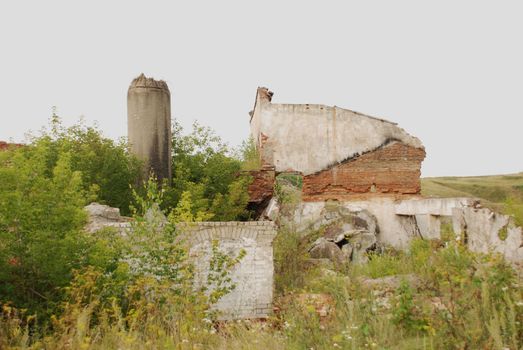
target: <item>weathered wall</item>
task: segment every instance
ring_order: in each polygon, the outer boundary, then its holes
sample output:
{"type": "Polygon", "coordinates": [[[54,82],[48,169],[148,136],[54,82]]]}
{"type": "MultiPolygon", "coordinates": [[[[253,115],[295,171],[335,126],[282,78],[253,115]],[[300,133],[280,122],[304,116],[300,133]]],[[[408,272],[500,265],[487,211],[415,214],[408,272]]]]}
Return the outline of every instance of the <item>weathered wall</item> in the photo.
{"type": "Polygon", "coordinates": [[[273,196],[274,191],[275,179],[275,170],[269,170],[263,169],[258,171],[248,171],[248,174],[252,177],[252,181],[248,188],[249,197],[251,203],[261,203],[269,199],[273,196]]]}
{"type": "Polygon", "coordinates": [[[200,285],[205,283],[209,269],[209,262],[211,255],[212,240],[218,240],[220,249],[236,257],[242,249],[246,252],[245,256],[233,270],[231,276],[232,280],[237,286],[232,292],[221,298],[214,307],[222,313],[221,319],[236,319],[263,318],[269,316],[272,312],[273,287],[274,271],[272,242],[276,235],[276,229],[273,222],[265,221],[256,222],[204,222],[192,224],[184,224],[177,226],[187,234],[191,244],[190,255],[196,262],[196,281],[200,285]]]}
{"type": "Polygon", "coordinates": [[[276,172],[295,171],[300,172],[304,175],[314,174],[353,157],[378,149],[392,140],[398,141],[415,148],[423,149],[420,140],[410,135],[393,123],[388,121],[368,116],[346,109],[322,105],[302,104],[277,104],[271,103],[272,94],[265,88],[259,88],[257,94],[254,110],[251,114],[251,135],[260,149],[263,164],[270,164],[275,166],[276,172]]]}
{"type": "Polygon", "coordinates": [[[145,162],[145,170],[148,172],[151,168],[160,180],[171,178],[171,124],[170,93],[167,84],[163,81],[157,81],[152,78],[147,78],[142,74],[133,80],[128,90],[127,104],[128,108],[128,136],[132,153],[145,162]]]}
{"type": "Polygon", "coordinates": [[[318,201],[329,199],[347,200],[356,195],[364,193],[385,194],[416,194],[420,192],[420,168],[426,152],[421,148],[417,148],[398,142],[392,142],[378,149],[314,174],[303,177],[303,201],[318,201]]]}
{"type": "MultiPolygon", "coordinates": [[[[196,272],[196,286],[201,286],[206,281],[212,249],[212,241],[217,240],[221,251],[236,257],[242,249],[247,253],[240,262],[232,271],[230,276],[236,287],[233,291],[218,301],[214,308],[222,312],[221,319],[265,318],[271,314],[272,308],[274,271],[272,242],[276,235],[276,228],[274,223],[269,221],[258,221],[254,222],[204,222],[176,225],[189,245],[189,253],[195,264],[196,272]]],[[[131,227],[131,219],[120,216],[119,209],[93,203],[84,208],[90,216],[85,230],[93,233],[105,227],[110,227],[125,236],[131,227]]]]}
{"type": "Polygon", "coordinates": [[[397,202],[393,198],[385,197],[376,197],[365,200],[356,200],[352,201],[335,203],[323,202],[302,202],[295,211],[292,221],[298,231],[305,232],[312,227],[317,227],[318,223],[323,223],[330,220],[330,214],[329,205],[339,205],[353,212],[360,212],[365,210],[371,213],[376,219],[379,227],[377,235],[378,242],[399,249],[407,248],[412,238],[418,235],[416,224],[414,218],[405,216],[404,217],[395,215],[395,206],[397,202]]]}
{"type": "MultiPolygon", "coordinates": [[[[388,197],[375,197],[364,200],[357,200],[341,202],[303,202],[298,205],[291,220],[298,231],[305,231],[325,221],[330,217],[329,210],[329,205],[341,206],[353,212],[359,212],[367,209],[376,219],[379,227],[377,236],[378,242],[400,249],[407,248],[413,237],[436,238],[433,231],[435,226],[439,224],[429,220],[443,216],[452,216],[452,208],[462,208],[472,205],[475,201],[469,198],[437,198],[423,199],[419,198],[400,200],[388,197]],[[418,223],[418,219],[424,222],[418,223]]],[[[268,213],[269,218],[272,213],[268,213]]]]}
{"type": "MultiPolygon", "coordinates": [[[[467,198],[418,198],[403,200],[395,200],[391,198],[376,198],[360,201],[334,202],[302,202],[295,211],[290,221],[299,232],[318,228],[323,225],[331,223],[333,210],[329,206],[338,206],[355,213],[367,211],[375,217],[378,225],[377,241],[381,243],[399,249],[406,249],[413,238],[418,237],[425,239],[440,239],[443,221],[451,223],[458,238],[464,242],[471,251],[482,253],[494,252],[502,254],[508,261],[523,264],[523,232],[521,227],[517,227],[511,217],[494,212],[489,209],[480,207],[477,199],[467,198]]],[[[266,213],[270,218],[272,213],[266,213]]]]}
{"type": "Polygon", "coordinates": [[[484,253],[493,252],[502,254],[509,261],[523,264],[523,232],[522,227],[517,227],[511,217],[502,214],[496,213],[487,208],[464,207],[453,209],[453,221],[454,231],[460,236],[464,237],[470,250],[477,252],[484,253]]]}

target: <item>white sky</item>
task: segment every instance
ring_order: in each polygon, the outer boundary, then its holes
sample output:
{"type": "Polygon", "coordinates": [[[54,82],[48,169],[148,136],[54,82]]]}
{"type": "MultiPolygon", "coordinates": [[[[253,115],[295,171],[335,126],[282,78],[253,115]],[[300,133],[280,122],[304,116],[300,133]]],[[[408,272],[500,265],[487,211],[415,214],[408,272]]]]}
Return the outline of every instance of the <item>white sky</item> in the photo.
{"type": "Polygon", "coordinates": [[[97,121],[106,135],[112,138],[126,135],[126,91],[131,80],[140,73],[167,81],[171,90],[173,116],[187,126],[195,119],[211,127],[231,145],[238,144],[249,135],[248,112],[252,109],[257,86],[266,86],[275,92],[273,103],[319,103],[338,106],[391,120],[422,140],[428,155],[423,164],[423,176],[500,174],[523,171],[523,1],[370,1],[291,1],[287,0],[189,1],[21,1],[1,0],[0,9],[0,140],[22,141],[27,130],[37,130],[48,122],[52,106],[57,106],[59,114],[69,126],[83,115],[88,123],[97,121]]]}

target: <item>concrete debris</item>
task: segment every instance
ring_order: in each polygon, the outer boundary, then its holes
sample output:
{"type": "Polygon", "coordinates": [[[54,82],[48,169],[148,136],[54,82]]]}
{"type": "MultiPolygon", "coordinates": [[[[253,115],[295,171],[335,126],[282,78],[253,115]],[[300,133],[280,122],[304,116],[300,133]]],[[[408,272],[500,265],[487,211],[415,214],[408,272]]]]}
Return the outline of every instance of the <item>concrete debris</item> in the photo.
{"type": "Polygon", "coordinates": [[[309,250],[309,253],[312,258],[319,259],[328,259],[332,261],[336,266],[342,265],[346,260],[344,255],[342,251],[338,245],[333,242],[326,239],[322,237],[318,239],[314,242],[309,250]]]}
{"type": "Polygon", "coordinates": [[[338,264],[341,257],[343,262],[363,263],[367,260],[366,253],[375,248],[377,241],[376,235],[379,230],[375,217],[366,210],[360,210],[352,211],[338,205],[336,202],[328,204],[318,219],[310,224],[310,229],[323,229],[323,234],[321,238],[314,242],[310,249],[311,255],[326,251],[326,247],[328,247],[329,253],[321,257],[328,258],[334,257],[333,262],[338,264]],[[330,246],[327,242],[331,242],[330,246]]]}
{"type": "Polygon", "coordinates": [[[367,252],[375,248],[377,240],[376,235],[365,231],[361,231],[360,233],[352,236],[347,237],[348,243],[345,245],[350,245],[352,253],[351,261],[358,264],[368,262],[367,252]]]}
{"type": "Polygon", "coordinates": [[[410,241],[415,238],[442,240],[442,232],[455,235],[455,240],[465,243],[472,252],[502,254],[508,261],[523,265],[523,229],[517,226],[510,216],[497,213],[480,205],[477,199],[467,198],[437,198],[398,200],[391,198],[376,198],[363,201],[331,202],[303,202],[299,204],[290,220],[299,233],[325,228],[325,238],[341,246],[346,240],[353,248],[352,261],[357,260],[368,249],[374,249],[374,244],[402,250],[408,249],[410,241]]]}
{"type": "Polygon", "coordinates": [[[85,228],[88,233],[93,233],[105,227],[109,227],[114,229],[121,234],[125,235],[128,228],[129,230],[132,219],[128,217],[121,216],[119,209],[93,202],[84,208],[88,215],[88,222],[85,228]]]}

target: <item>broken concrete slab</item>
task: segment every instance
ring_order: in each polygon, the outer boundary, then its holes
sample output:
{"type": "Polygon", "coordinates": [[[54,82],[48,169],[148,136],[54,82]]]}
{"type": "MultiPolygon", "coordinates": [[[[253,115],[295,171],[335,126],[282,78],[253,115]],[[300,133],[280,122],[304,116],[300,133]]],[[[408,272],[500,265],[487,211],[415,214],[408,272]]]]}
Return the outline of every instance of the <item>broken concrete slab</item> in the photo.
{"type": "Polygon", "coordinates": [[[522,228],[515,225],[514,220],[510,216],[497,213],[487,208],[479,208],[468,207],[464,208],[455,208],[454,213],[455,222],[454,227],[459,230],[459,235],[463,236],[469,249],[472,251],[482,253],[500,253],[509,261],[523,263],[523,232],[522,228]]]}
{"type": "Polygon", "coordinates": [[[119,233],[125,235],[127,230],[131,227],[132,218],[121,216],[119,209],[93,202],[84,208],[88,215],[88,222],[85,228],[87,232],[93,233],[105,227],[110,227],[114,229],[119,233]]]}
{"type": "Polygon", "coordinates": [[[340,247],[333,242],[321,237],[314,242],[309,250],[309,253],[312,258],[319,259],[328,259],[332,261],[336,266],[339,266],[346,262],[345,257],[340,247]]]}

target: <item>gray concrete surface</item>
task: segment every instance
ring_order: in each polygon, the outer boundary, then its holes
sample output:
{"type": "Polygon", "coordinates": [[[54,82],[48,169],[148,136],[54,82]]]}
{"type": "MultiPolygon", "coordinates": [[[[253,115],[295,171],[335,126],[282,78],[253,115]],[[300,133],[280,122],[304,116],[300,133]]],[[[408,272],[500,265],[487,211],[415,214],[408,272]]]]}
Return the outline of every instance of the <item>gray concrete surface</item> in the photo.
{"type": "Polygon", "coordinates": [[[142,74],[133,80],[129,86],[127,98],[128,122],[128,137],[132,153],[144,162],[144,169],[148,174],[151,169],[160,181],[166,179],[170,181],[171,177],[171,111],[170,92],[167,84],[163,81],[158,81],[151,78],[147,78],[142,74]]]}
{"type": "Polygon", "coordinates": [[[372,151],[393,140],[399,141],[416,148],[423,148],[421,141],[417,138],[410,135],[394,123],[385,120],[372,117],[346,109],[314,104],[275,104],[270,102],[271,96],[266,88],[259,88],[251,118],[251,135],[258,146],[261,146],[262,134],[266,136],[267,140],[262,149],[262,158],[275,166],[277,172],[292,171],[297,171],[307,175],[317,172],[337,163],[366,152],[372,151]]]}

